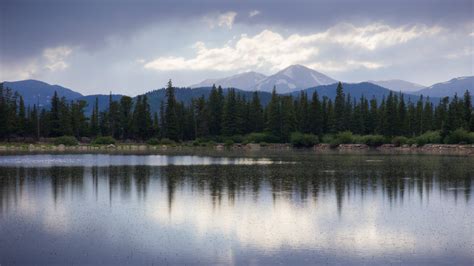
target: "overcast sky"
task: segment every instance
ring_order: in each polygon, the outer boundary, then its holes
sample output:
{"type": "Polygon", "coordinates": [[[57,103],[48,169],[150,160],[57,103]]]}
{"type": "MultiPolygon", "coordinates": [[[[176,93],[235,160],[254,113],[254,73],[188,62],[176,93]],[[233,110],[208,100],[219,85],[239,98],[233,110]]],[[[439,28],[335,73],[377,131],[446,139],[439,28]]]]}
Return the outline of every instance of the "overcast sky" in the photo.
{"type": "Polygon", "coordinates": [[[170,77],[176,86],[187,86],[208,78],[218,78],[250,70],[271,74],[291,64],[302,64],[342,81],[354,82],[368,80],[402,79],[426,85],[448,80],[454,77],[473,75],[474,63],[474,9],[472,0],[409,0],[390,1],[376,0],[278,1],[272,0],[244,1],[186,1],[172,0],[168,1],[56,0],[0,0],[0,80],[9,81],[28,79],[38,79],[49,83],[62,85],[85,94],[112,92],[133,95],[163,87],[170,77]]]}

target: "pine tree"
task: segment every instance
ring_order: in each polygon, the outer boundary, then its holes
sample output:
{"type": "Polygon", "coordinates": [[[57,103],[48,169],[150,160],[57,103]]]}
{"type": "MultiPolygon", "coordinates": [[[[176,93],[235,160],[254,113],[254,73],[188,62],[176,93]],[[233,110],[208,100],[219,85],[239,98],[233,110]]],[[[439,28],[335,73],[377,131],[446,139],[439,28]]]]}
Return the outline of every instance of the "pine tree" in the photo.
{"type": "Polygon", "coordinates": [[[378,106],[377,101],[375,97],[372,97],[371,101],[370,99],[370,108],[369,113],[367,119],[367,130],[366,132],[370,134],[374,134],[377,133],[378,110],[378,106]]]}
{"type": "Polygon", "coordinates": [[[343,90],[342,84],[343,83],[339,82],[336,91],[336,95],[334,105],[334,130],[335,132],[344,131],[346,128],[346,124],[345,126],[346,121],[345,117],[346,107],[345,96],[343,90]]]}
{"type": "Polygon", "coordinates": [[[291,96],[283,96],[281,102],[281,133],[280,137],[282,141],[288,142],[289,140],[290,134],[296,130],[297,121],[296,120],[296,114],[293,103],[293,100],[291,96]]]}
{"type": "Polygon", "coordinates": [[[281,135],[281,124],[280,109],[281,111],[280,103],[280,99],[278,95],[276,93],[276,88],[274,87],[272,92],[272,96],[267,108],[267,116],[268,114],[267,121],[267,129],[270,133],[276,137],[280,137],[281,135]]]}
{"type": "Polygon", "coordinates": [[[17,134],[21,136],[25,136],[26,130],[26,125],[27,127],[26,120],[26,115],[24,101],[22,96],[20,94],[19,99],[19,103],[18,120],[17,134]]]}
{"type": "Polygon", "coordinates": [[[201,138],[207,137],[209,134],[209,121],[210,117],[207,104],[206,103],[204,96],[202,96],[196,101],[195,102],[195,109],[194,107],[196,120],[195,122],[196,126],[195,129],[196,133],[196,137],[201,138]]]}
{"type": "Polygon", "coordinates": [[[250,104],[249,119],[249,131],[252,132],[260,132],[263,130],[264,126],[264,118],[263,109],[260,100],[259,95],[257,91],[256,90],[253,94],[252,100],[250,104]]]}
{"type": "Polygon", "coordinates": [[[99,104],[98,97],[96,97],[90,121],[90,135],[93,137],[95,137],[99,135],[99,104]]]}
{"type": "Polygon", "coordinates": [[[177,114],[176,105],[177,105],[173,87],[172,82],[173,81],[169,80],[168,85],[166,89],[166,96],[167,100],[165,108],[165,123],[166,127],[164,128],[164,132],[166,137],[172,140],[178,141],[179,139],[178,124],[178,118],[177,114]]]}
{"type": "Polygon", "coordinates": [[[133,130],[129,129],[132,127],[132,107],[133,105],[132,98],[127,96],[123,96],[120,100],[120,108],[119,106],[120,112],[120,118],[119,135],[121,139],[127,139],[132,137],[133,130]]]}
{"type": "Polygon", "coordinates": [[[310,132],[317,135],[322,135],[323,131],[323,124],[322,107],[319,99],[318,92],[314,91],[311,102],[310,106],[309,115],[310,128],[310,132]]]}
{"type": "Polygon", "coordinates": [[[469,90],[466,90],[464,94],[463,101],[463,110],[464,116],[463,114],[464,122],[463,128],[467,129],[468,130],[470,129],[470,125],[473,108],[472,107],[472,98],[470,94],[469,90]]]}
{"type": "Polygon", "coordinates": [[[398,106],[398,122],[396,126],[397,131],[396,132],[397,135],[403,135],[403,136],[408,134],[408,124],[409,124],[407,112],[407,108],[405,103],[403,94],[400,93],[400,100],[398,106]]]}
{"type": "Polygon", "coordinates": [[[222,89],[220,86],[217,90],[214,84],[213,86],[210,93],[208,104],[209,106],[210,119],[209,124],[209,130],[211,135],[216,136],[221,134],[222,117],[223,111],[224,98],[222,89]]]}
{"type": "Polygon", "coordinates": [[[432,130],[433,128],[432,123],[433,125],[433,107],[428,97],[426,100],[423,110],[423,116],[422,114],[423,119],[422,124],[422,132],[424,132],[432,130]]]}
{"type": "Polygon", "coordinates": [[[237,134],[238,129],[237,128],[237,103],[236,94],[234,89],[229,89],[229,90],[225,99],[222,120],[222,124],[221,131],[222,129],[222,134],[226,136],[231,136],[237,134]]]}

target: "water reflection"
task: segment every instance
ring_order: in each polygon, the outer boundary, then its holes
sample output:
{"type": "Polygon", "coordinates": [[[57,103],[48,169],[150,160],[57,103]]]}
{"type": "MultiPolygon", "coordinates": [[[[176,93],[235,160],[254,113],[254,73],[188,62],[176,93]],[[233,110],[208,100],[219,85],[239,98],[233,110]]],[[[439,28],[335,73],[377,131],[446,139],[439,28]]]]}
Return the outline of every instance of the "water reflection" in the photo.
{"type": "Polygon", "coordinates": [[[430,156],[306,156],[266,159],[270,161],[298,162],[289,164],[196,164],[160,166],[130,165],[55,167],[0,167],[0,262],[29,262],[22,254],[26,251],[35,263],[89,263],[93,262],[164,263],[295,263],[302,264],[315,262],[371,264],[386,263],[445,263],[470,264],[474,258],[473,249],[474,205],[471,198],[474,174],[472,158],[430,156]],[[44,244],[44,248],[38,247],[38,241],[44,244]]]}

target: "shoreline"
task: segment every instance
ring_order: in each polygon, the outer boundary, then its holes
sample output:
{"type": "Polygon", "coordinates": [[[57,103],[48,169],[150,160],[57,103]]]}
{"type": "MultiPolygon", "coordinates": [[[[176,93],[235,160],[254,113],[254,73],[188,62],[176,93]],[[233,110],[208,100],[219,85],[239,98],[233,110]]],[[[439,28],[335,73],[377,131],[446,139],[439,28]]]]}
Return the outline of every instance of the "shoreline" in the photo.
{"type": "Polygon", "coordinates": [[[364,153],[387,154],[426,154],[453,155],[474,156],[474,144],[427,144],[423,146],[409,145],[396,146],[390,144],[386,144],[376,147],[370,147],[364,144],[342,144],[336,147],[332,147],[328,144],[317,144],[312,147],[302,148],[293,147],[291,144],[235,144],[227,147],[222,144],[211,145],[207,146],[169,145],[127,144],[124,143],[104,145],[100,145],[80,144],[75,146],[55,145],[44,143],[29,144],[25,143],[4,143],[0,145],[0,155],[5,155],[13,153],[24,153],[31,154],[38,153],[42,154],[55,153],[73,153],[78,154],[95,153],[118,154],[116,153],[129,154],[149,154],[184,153],[212,152],[217,153],[228,151],[247,152],[272,151],[270,152],[299,151],[314,152],[315,154],[330,153],[364,153]]]}

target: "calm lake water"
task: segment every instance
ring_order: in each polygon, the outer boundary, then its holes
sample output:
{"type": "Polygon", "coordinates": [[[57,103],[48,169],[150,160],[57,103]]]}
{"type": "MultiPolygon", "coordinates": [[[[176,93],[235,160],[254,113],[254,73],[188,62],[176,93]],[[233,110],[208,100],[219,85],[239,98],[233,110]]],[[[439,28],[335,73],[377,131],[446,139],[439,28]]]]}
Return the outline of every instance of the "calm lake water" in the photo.
{"type": "Polygon", "coordinates": [[[290,152],[284,155],[258,154],[250,157],[230,155],[225,158],[190,156],[126,155],[16,155],[0,156],[0,264],[247,264],[378,264],[439,264],[474,265],[474,158],[449,156],[381,155],[318,155],[302,152],[290,152]]]}

